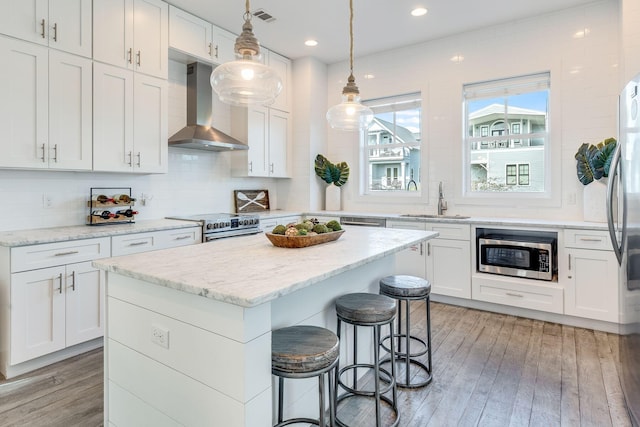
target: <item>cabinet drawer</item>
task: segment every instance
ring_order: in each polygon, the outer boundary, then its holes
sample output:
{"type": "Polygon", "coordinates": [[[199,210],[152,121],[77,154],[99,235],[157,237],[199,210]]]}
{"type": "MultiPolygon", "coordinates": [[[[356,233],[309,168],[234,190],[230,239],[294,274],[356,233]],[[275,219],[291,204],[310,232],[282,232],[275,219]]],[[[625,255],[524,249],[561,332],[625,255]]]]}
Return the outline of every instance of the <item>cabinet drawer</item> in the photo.
{"type": "Polygon", "coordinates": [[[120,256],[155,250],[162,249],[161,239],[161,232],[147,232],[128,235],[114,236],[112,238],[112,256],[120,256]]]}
{"type": "Polygon", "coordinates": [[[562,314],[564,309],[564,297],[563,290],[560,286],[539,284],[532,280],[527,282],[511,282],[486,278],[473,277],[472,282],[472,299],[522,308],[537,310],[562,314]]]}
{"type": "Polygon", "coordinates": [[[100,238],[51,243],[47,244],[34,245],[11,248],[11,270],[13,273],[22,271],[38,269],[80,262],[89,261],[102,258],[109,257],[111,254],[109,237],[100,238]]]}
{"type": "Polygon", "coordinates": [[[612,248],[608,231],[596,230],[575,230],[569,229],[564,231],[564,245],[568,247],[588,249],[613,250],[612,248]]]}
{"type": "Polygon", "coordinates": [[[169,248],[202,243],[202,227],[195,227],[193,228],[188,228],[164,231],[159,235],[161,248],[169,248]]]}
{"type": "Polygon", "coordinates": [[[470,239],[470,225],[468,224],[435,223],[427,223],[427,230],[436,231],[440,233],[438,238],[445,239],[462,240],[469,241],[470,239]]]}

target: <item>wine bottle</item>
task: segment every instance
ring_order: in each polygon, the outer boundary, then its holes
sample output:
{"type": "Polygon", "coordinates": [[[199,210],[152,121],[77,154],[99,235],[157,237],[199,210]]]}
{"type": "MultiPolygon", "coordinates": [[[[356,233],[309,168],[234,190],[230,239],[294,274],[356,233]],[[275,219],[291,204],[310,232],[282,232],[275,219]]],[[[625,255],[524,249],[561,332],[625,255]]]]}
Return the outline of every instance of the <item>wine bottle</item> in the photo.
{"type": "Polygon", "coordinates": [[[133,216],[138,214],[138,211],[135,211],[131,209],[128,209],[124,210],[120,210],[115,213],[118,215],[122,215],[126,217],[133,217],[133,216]]]}
{"type": "Polygon", "coordinates": [[[99,217],[103,219],[108,219],[112,218],[116,216],[117,215],[107,210],[101,211],[100,211],[97,210],[92,212],[92,215],[95,216],[99,217]]]}

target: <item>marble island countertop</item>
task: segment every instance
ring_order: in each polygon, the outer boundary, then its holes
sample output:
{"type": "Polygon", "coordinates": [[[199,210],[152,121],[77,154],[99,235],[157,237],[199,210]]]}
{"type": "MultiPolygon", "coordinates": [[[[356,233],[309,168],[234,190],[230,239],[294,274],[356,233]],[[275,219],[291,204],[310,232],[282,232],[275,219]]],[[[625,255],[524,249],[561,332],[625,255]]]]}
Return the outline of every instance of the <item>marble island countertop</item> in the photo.
{"type": "Polygon", "coordinates": [[[274,247],[263,234],[221,239],[203,244],[92,261],[97,268],[154,284],[244,307],[253,307],[319,282],[333,276],[377,260],[418,243],[438,236],[438,232],[362,227],[345,227],[345,233],[337,241],[299,249],[274,247]]]}

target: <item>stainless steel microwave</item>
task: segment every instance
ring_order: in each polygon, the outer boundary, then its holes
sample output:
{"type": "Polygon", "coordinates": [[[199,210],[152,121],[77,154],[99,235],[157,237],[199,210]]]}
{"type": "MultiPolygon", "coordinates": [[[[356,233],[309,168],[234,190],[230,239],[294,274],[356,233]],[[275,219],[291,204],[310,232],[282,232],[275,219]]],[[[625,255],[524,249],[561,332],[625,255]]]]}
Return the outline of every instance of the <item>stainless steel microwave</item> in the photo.
{"type": "Polygon", "coordinates": [[[522,236],[491,234],[478,237],[477,245],[478,253],[478,271],[482,272],[519,277],[552,281],[557,270],[557,258],[556,239],[542,236],[522,236]]]}

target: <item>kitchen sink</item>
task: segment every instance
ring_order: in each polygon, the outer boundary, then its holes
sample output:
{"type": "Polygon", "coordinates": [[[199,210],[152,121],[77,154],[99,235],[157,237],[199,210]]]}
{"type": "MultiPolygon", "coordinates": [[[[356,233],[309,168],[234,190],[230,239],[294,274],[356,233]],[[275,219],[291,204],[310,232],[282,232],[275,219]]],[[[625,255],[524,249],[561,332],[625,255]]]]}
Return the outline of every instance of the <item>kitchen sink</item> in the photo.
{"type": "Polygon", "coordinates": [[[437,219],[467,219],[471,218],[469,216],[453,215],[447,215],[427,214],[402,214],[399,216],[404,217],[418,218],[437,219]]]}

